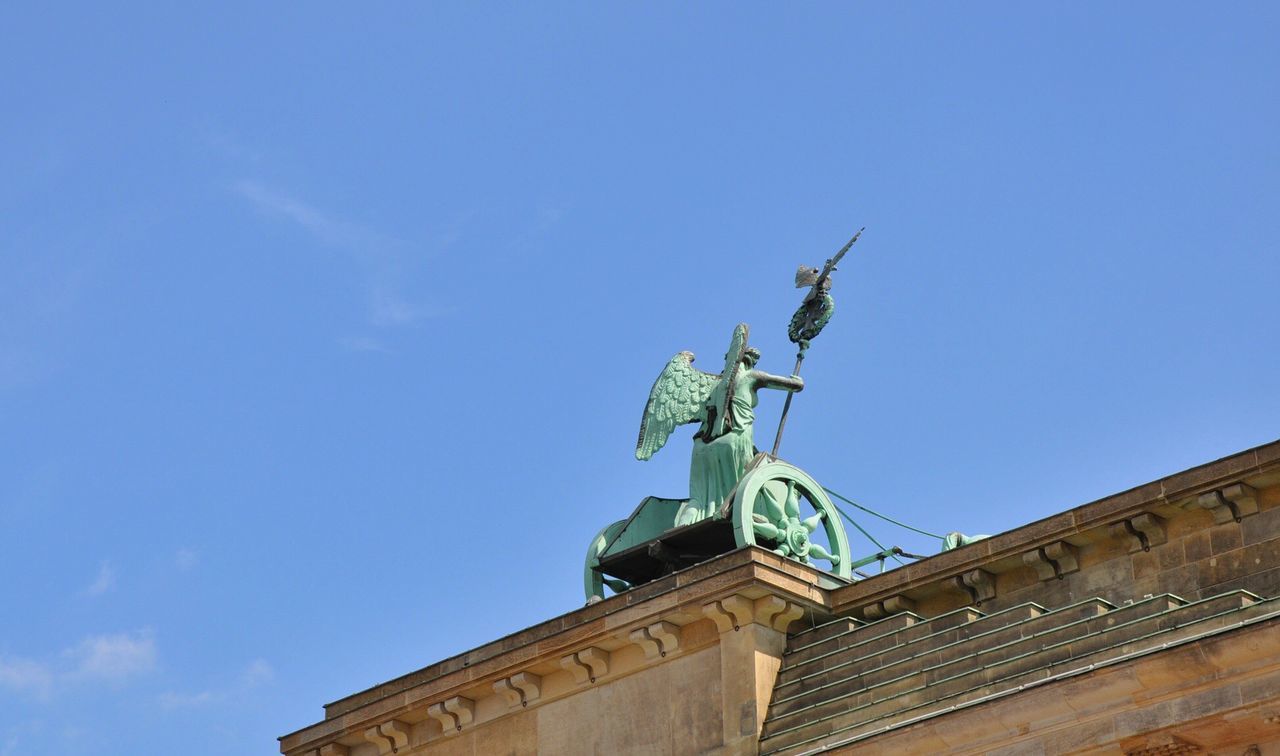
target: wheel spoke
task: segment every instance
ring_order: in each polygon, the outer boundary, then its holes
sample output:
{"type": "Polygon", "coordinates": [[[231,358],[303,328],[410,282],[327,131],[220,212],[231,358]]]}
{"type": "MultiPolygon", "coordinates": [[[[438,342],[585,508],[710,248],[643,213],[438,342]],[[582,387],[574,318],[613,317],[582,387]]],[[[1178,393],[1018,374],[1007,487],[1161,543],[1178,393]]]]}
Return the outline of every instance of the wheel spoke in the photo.
{"type": "Polygon", "coordinates": [[[824,547],[817,543],[810,542],[809,547],[809,554],[814,557],[829,561],[834,565],[840,563],[840,557],[830,554],[824,547]]]}
{"type": "Polygon", "coordinates": [[[789,480],[787,486],[787,491],[785,509],[787,516],[793,518],[798,516],[799,512],[799,498],[796,492],[796,482],[793,480],[789,480]]]}
{"type": "Polygon", "coordinates": [[[800,523],[806,530],[806,531],[811,533],[814,532],[824,519],[824,513],[820,511],[812,517],[807,518],[800,523]]]}
{"type": "Polygon", "coordinates": [[[757,497],[757,501],[763,499],[768,515],[769,522],[780,523],[784,521],[784,513],[782,503],[778,501],[771,489],[766,485],[760,488],[760,492],[757,497]]]}
{"type": "Polygon", "coordinates": [[[779,528],[767,522],[753,521],[752,526],[756,536],[764,538],[773,541],[778,541],[781,533],[779,528]]]}

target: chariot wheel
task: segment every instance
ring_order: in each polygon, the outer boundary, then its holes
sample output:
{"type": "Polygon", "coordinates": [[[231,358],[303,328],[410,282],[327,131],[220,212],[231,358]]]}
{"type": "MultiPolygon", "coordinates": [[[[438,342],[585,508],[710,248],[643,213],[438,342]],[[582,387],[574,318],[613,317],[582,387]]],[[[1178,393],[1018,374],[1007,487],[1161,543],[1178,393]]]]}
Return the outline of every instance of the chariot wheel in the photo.
{"type": "Polygon", "coordinates": [[[847,538],[838,512],[820,485],[805,472],[788,463],[761,455],[762,459],[746,473],[736,487],[731,516],[738,547],[754,545],[771,550],[780,555],[823,570],[845,579],[851,579],[852,565],[847,538]]]}
{"type": "Polygon", "coordinates": [[[630,587],[623,581],[604,578],[596,568],[599,564],[599,556],[624,527],[628,520],[620,520],[605,527],[591,540],[587,552],[584,567],[584,592],[587,603],[605,599],[605,587],[607,586],[616,594],[630,587]]]}

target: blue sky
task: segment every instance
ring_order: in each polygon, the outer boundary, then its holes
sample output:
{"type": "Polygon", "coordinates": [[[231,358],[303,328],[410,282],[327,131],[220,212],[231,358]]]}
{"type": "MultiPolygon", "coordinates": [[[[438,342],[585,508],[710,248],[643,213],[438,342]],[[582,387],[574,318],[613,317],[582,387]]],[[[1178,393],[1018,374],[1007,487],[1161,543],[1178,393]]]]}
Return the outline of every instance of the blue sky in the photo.
{"type": "MultiPolygon", "coordinates": [[[[631,456],[647,388],[672,353],[689,348],[712,369],[737,321],[749,321],[766,370],[787,373],[794,357],[784,329],[800,295],[789,286],[796,264],[820,264],[860,225],[868,230],[837,276],[838,314],[810,353],[782,452],[827,486],[926,529],[994,533],[1280,436],[1276,300],[1280,276],[1280,20],[1274,4],[735,4],[225,5],[208,8],[44,4],[6,9],[0,28],[0,638],[0,755],[184,753],[274,753],[275,737],[321,718],[321,704],[580,605],[581,555],[590,536],[649,494],[685,495],[690,433],[682,432],[648,464],[631,456]]],[[[937,549],[930,539],[866,522],[881,539],[917,552],[937,549]]],[[[776,424],[780,395],[761,401],[760,427],[776,424]]]]}

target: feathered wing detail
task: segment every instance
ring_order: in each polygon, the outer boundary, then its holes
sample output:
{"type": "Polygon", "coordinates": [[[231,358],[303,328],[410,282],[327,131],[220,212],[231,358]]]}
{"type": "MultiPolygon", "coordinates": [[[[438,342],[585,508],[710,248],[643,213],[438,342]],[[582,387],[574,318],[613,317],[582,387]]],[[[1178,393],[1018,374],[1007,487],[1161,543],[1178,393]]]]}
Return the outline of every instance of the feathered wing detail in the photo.
{"type": "Polygon", "coordinates": [[[725,366],[720,376],[732,376],[742,360],[747,344],[749,333],[749,326],[745,323],[739,323],[734,329],[729,347],[725,355],[725,366]]]}
{"type": "Polygon", "coordinates": [[[645,408],[636,449],[636,459],[647,460],[663,446],[676,427],[701,420],[702,407],[720,379],[719,375],[706,373],[693,367],[694,354],[684,351],[674,356],[667,364],[654,383],[645,408]]]}

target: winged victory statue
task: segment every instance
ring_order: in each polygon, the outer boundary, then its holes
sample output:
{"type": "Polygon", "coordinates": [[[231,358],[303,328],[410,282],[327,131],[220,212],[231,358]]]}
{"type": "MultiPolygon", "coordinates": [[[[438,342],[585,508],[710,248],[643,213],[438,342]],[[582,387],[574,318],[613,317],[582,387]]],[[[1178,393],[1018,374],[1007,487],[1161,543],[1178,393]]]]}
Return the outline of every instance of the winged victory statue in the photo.
{"type": "Polygon", "coordinates": [[[605,599],[607,587],[616,594],[739,548],[758,547],[813,567],[836,581],[850,581],[854,562],[840,518],[822,486],[804,471],[778,457],[778,447],[791,398],[805,387],[798,373],[809,345],[831,318],[830,273],[859,236],[855,235],[821,270],[800,266],[795,286],[811,290],[793,318],[788,336],[799,347],[795,369],[788,377],[757,370],[760,351],[748,345],[748,325],[736,325],[719,374],[695,369],[693,353],[682,350],[669,360],[653,384],[644,411],[635,452],[637,459],[649,460],[681,425],[695,424],[687,499],[646,496],[628,518],[604,526],[589,544],[584,567],[584,591],[589,603],[605,599]],[[771,453],[761,452],[754,444],[755,410],[760,389],[777,389],[788,393],[771,453]]]}
{"type": "Polygon", "coordinates": [[[711,516],[724,504],[758,452],[754,444],[754,409],[758,402],[758,389],[767,388],[798,392],[805,386],[800,376],[778,376],[755,369],[761,352],[748,344],[749,328],[745,323],[735,327],[721,374],[711,374],[693,367],[694,355],[688,351],[678,352],[667,364],[653,385],[643,415],[636,450],[636,459],[647,460],[661,448],[679,425],[701,423],[694,437],[690,470],[689,499],[677,511],[674,526],[689,525],[711,516]]]}
{"type": "MultiPolygon", "coordinates": [[[[589,604],[606,599],[606,587],[616,594],[741,548],[759,548],[818,570],[818,584],[833,587],[849,583],[859,567],[893,558],[921,558],[897,547],[887,548],[872,539],[879,551],[855,560],[840,518],[853,519],[833,505],[827,490],[805,471],[777,456],[792,399],[805,385],[798,374],[813,340],[823,331],[835,312],[831,276],[843,256],[861,236],[861,229],[821,268],[800,266],[795,275],[795,287],[809,290],[789,323],[788,338],[799,349],[791,376],[778,376],[755,369],[761,353],[748,345],[748,325],[736,325],[719,374],[693,368],[694,354],[683,350],[670,359],[653,384],[643,413],[635,457],[646,461],[662,448],[678,426],[695,423],[687,499],[646,496],[628,518],[604,526],[589,543],[584,566],[584,592],[589,604]],[[759,451],[754,444],[755,409],[760,388],[779,389],[787,393],[770,452],[759,451]]],[[[954,533],[942,538],[944,551],[984,537],[954,533]]]]}

